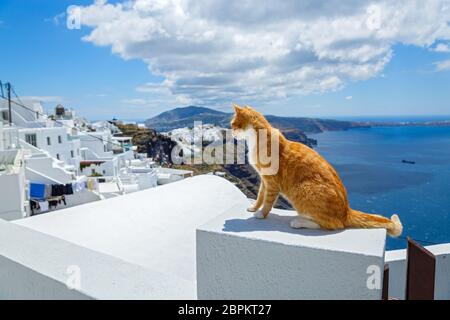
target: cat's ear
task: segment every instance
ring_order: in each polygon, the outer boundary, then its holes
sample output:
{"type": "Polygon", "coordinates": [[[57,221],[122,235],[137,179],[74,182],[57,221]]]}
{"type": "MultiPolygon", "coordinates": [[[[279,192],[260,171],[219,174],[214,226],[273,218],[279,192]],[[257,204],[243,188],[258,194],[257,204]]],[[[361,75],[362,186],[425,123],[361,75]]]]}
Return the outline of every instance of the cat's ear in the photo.
{"type": "Polygon", "coordinates": [[[250,110],[254,110],[251,106],[247,105],[243,108],[250,110]]]}
{"type": "Polygon", "coordinates": [[[242,108],[238,105],[234,103],[232,104],[236,114],[240,112],[241,110],[242,112],[242,108]]]}

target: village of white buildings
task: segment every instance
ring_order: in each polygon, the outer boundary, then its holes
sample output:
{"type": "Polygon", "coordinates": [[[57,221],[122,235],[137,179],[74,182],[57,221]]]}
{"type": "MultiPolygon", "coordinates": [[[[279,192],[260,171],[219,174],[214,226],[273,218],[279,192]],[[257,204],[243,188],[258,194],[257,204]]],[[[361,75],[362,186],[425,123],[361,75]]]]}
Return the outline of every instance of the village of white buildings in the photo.
{"type": "Polygon", "coordinates": [[[47,212],[122,195],[177,181],[191,175],[193,172],[160,167],[145,154],[137,153],[137,147],[132,145],[132,137],[124,137],[113,121],[102,121],[91,123],[81,117],[77,117],[75,111],[58,104],[51,115],[44,114],[43,105],[38,101],[20,99],[11,103],[11,120],[9,116],[9,106],[6,100],[0,101],[0,190],[0,218],[6,220],[16,220],[47,212]]]}

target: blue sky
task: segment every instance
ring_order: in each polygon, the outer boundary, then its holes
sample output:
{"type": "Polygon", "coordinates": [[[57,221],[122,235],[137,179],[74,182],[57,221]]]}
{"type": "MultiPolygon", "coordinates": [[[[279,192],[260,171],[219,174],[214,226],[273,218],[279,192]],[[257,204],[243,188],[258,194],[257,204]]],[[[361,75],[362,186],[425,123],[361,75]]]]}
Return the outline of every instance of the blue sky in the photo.
{"type": "MultiPolygon", "coordinates": [[[[208,46],[222,48],[222,38],[227,39],[228,34],[207,34],[205,29],[222,31],[223,25],[239,26],[240,21],[215,21],[217,8],[205,6],[194,13],[207,15],[211,25],[200,29],[206,39],[200,56],[197,49],[184,39],[181,47],[179,37],[171,37],[171,32],[178,35],[180,30],[164,29],[164,41],[146,32],[140,33],[138,28],[154,28],[154,21],[167,21],[170,15],[160,12],[173,10],[169,6],[142,18],[148,11],[138,7],[129,8],[108,6],[99,11],[82,13],[87,17],[80,30],[68,30],[63,14],[56,22],[55,17],[65,12],[67,7],[76,4],[88,9],[94,1],[36,0],[1,0],[0,5],[0,80],[11,82],[19,95],[41,97],[48,109],[60,100],[64,105],[74,108],[82,115],[92,119],[108,119],[114,117],[125,119],[144,119],[174,107],[192,103],[228,110],[232,101],[251,104],[266,113],[282,115],[327,117],[335,116],[402,115],[450,115],[450,68],[444,67],[439,70],[437,62],[450,60],[450,52],[435,51],[437,45],[447,46],[448,40],[443,36],[419,42],[414,39],[415,34],[394,36],[387,41],[374,41],[371,34],[366,43],[361,40],[361,34],[357,36],[359,48],[369,45],[369,52],[374,52],[377,47],[387,46],[381,54],[371,55],[368,63],[365,58],[343,57],[339,51],[332,51],[341,40],[331,43],[317,42],[314,46],[314,55],[327,58],[326,69],[322,58],[311,61],[313,79],[298,74],[293,66],[299,61],[290,59],[279,62],[291,34],[275,34],[274,39],[287,39],[278,46],[271,43],[274,51],[269,55],[263,47],[260,56],[249,56],[244,48],[227,52],[210,50],[208,46]],[[135,14],[137,28],[120,25],[126,12],[135,14]],[[114,10],[114,25],[99,15],[109,9],[114,10]],[[261,66],[246,72],[228,71],[234,67],[246,69],[251,62],[261,66]],[[374,68],[380,63],[384,64],[366,77],[360,75],[364,70],[374,68]],[[267,82],[271,70],[276,72],[277,82],[267,82]],[[99,31],[88,39],[82,40],[94,30],[99,31]],[[226,94],[222,94],[220,84],[223,84],[226,94]],[[284,70],[287,61],[292,68],[284,70]],[[315,69],[327,70],[316,74],[315,69]],[[388,55],[388,62],[380,62],[388,55]],[[190,53],[194,59],[185,59],[190,53]],[[264,75],[257,77],[255,70],[264,75]],[[222,61],[228,61],[226,66],[221,65],[222,61]],[[276,69],[271,61],[277,61],[276,69]],[[272,90],[276,84],[280,90],[272,90]],[[199,65],[193,62],[198,57],[199,65]],[[153,23],[146,27],[148,21],[153,23]]],[[[253,28],[242,31],[242,38],[263,37],[253,28]]],[[[358,51],[356,46],[342,52],[358,51]]],[[[309,53],[304,50],[304,55],[297,59],[305,59],[309,53]]],[[[95,9],[109,4],[100,2],[95,9]]],[[[343,8],[343,14],[349,15],[348,9],[343,8]]],[[[144,7],[149,1],[140,0],[144,7]]],[[[315,21],[309,22],[313,31],[315,21]]],[[[158,32],[165,26],[161,22],[158,32]]],[[[255,24],[260,17],[255,16],[255,24]]],[[[113,4],[121,1],[108,1],[113,4]]]]}

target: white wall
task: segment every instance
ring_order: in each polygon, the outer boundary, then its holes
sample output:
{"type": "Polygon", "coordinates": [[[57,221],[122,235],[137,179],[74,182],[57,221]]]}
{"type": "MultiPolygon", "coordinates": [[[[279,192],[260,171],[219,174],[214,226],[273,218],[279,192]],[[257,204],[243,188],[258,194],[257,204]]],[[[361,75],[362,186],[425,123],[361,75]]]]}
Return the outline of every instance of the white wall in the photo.
{"type": "Polygon", "coordinates": [[[289,226],[290,220],[297,216],[295,212],[274,209],[267,219],[263,220],[255,218],[242,207],[234,207],[197,229],[197,286],[199,299],[381,299],[381,290],[382,278],[376,277],[374,286],[367,286],[373,273],[382,277],[384,262],[385,230],[378,229],[364,230],[343,230],[334,232],[318,230],[293,229],[289,226]]]}
{"type": "Polygon", "coordinates": [[[40,183],[59,183],[64,184],[73,181],[74,175],[70,172],[54,164],[54,159],[47,157],[32,157],[25,160],[27,169],[26,173],[27,179],[33,182],[40,183]]]}
{"type": "MultiPolygon", "coordinates": [[[[29,232],[36,231],[39,236],[49,235],[48,240],[38,240],[15,229],[6,232],[0,222],[0,256],[16,264],[5,269],[0,260],[0,296],[7,290],[7,297],[29,297],[25,289],[28,279],[14,273],[17,264],[52,278],[57,274],[62,278],[68,263],[81,263],[88,269],[90,290],[103,290],[92,297],[132,297],[128,290],[119,290],[125,285],[141,288],[139,280],[155,290],[149,298],[162,295],[169,290],[185,288],[188,297],[196,297],[196,280],[198,280],[199,297],[266,298],[314,298],[318,297],[337,298],[381,298],[381,289],[367,290],[367,265],[375,265],[383,271],[385,230],[350,230],[331,232],[291,229],[288,224],[294,213],[275,209],[267,220],[257,220],[245,211],[249,201],[234,185],[224,179],[212,175],[195,177],[172,184],[16,221],[16,225],[25,227],[29,232]],[[124,277],[116,261],[154,272],[137,279],[130,268],[124,277]],[[117,287],[105,283],[106,279],[122,283],[117,287]],[[173,286],[172,279],[183,279],[173,286]],[[235,205],[229,212],[223,211],[235,205]],[[7,270],[8,278],[1,270],[7,270]],[[111,279],[117,273],[119,278],[111,279]]],[[[431,247],[431,251],[438,256],[437,299],[449,293],[449,245],[431,247]]],[[[391,266],[391,284],[405,276],[400,267],[398,272],[391,266]]],[[[395,252],[386,252],[386,261],[393,264],[395,252]]],[[[31,290],[33,297],[38,298],[47,294],[31,290]]],[[[171,292],[166,298],[181,297],[171,292]]]]}
{"type": "Polygon", "coordinates": [[[226,204],[240,203],[244,208],[248,200],[234,185],[224,179],[213,176],[197,176],[180,182],[91,203],[17,221],[15,223],[118,258],[122,260],[163,272],[194,282],[196,278],[195,229],[220,213],[226,204]]]}
{"type": "Polygon", "coordinates": [[[119,171],[117,158],[111,158],[113,159],[105,160],[100,160],[105,162],[97,164],[92,164],[88,167],[84,167],[80,170],[80,174],[82,175],[91,176],[93,171],[93,170],[97,173],[102,175],[103,176],[117,176],[117,175],[119,171]]]}
{"type": "Polygon", "coordinates": [[[18,173],[6,174],[0,174],[0,186],[2,186],[0,194],[0,219],[9,220],[13,220],[23,218],[24,214],[25,214],[24,207],[25,194],[24,193],[25,179],[24,174],[22,169],[18,173]]]}
{"type": "Polygon", "coordinates": [[[63,161],[67,164],[76,166],[81,158],[79,151],[80,147],[81,147],[79,139],[69,139],[67,129],[62,127],[52,127],[48,128],[28,128],[19,130],[19,138],[26,142],[25,135],[28,134],[36,134],[37,148],[47,151],[53,158],[57,159],[59,155],[59,160],[63,161]],[[48,143],[47,138],[50,138],[50,146],[48,143]],[[73,152],[73,158],[71,152],[73,152]]]}
{"type": "Polygon", "coordinates": [[[143,268],[124,261],[71,243],[0,219],[0,300],[5,299],[191,299],[195,298],[195,287],[193,283],[170,275],[147,268],[143,268]],[[66,284],[79,285],[75,288],[70,288],[66,284]]]}
{"type": "MultiPolygon", "coordinates": [[[[79,135],[81,146],[89,149],[96,154],[99,158],[106,157],[110,157],[114,154],[110,151],[108,140],[109,142],[111,138],[111,134],[105,131],[103,132],[90,132],[87,134],[81,134],[79,135]]],[[[96,160],[94,159],[85,159],[88,160],[96,160]]]]}
{"type": "MultiPolygon", "coordinates": [[[[77,206],[83,204],[101,200],[101,199],[100,195],[96,193],[86,189],[82,191],[75,193],[71,195],[67,195],[65,196],[67,205],[63,208],[67,208],[77,206]]],[[[60,209],[61,207],[57,208],[60,209]]]]}
{"type": "Polygon", "coordinates": [[[142,190],[155,187],[157,186],[157,175],[155,170],[154,172],[146,173],[138,173],[136,174],[140,190],[142,190]]]}
{"type": "MultiPolygon", "coordinates": [[[[41,103],[35,100],[29,99],[24,99],[20,100],[28,107],[32,109],[37,112],[30,112],[30,110],[22,107],[14,103],[11,104],[12,112],[12,121],[16,126],[25,127],[33,126],[45,123],[45,119],[42,118],[43,109],[41,103]],[[40,122],[42,123],[35,123],[40,122]]],[[[8,110],[8,106],[6,101],[2,99],[0,102],[0,110],[8,110]]]]}
{"type": "Polygon", "coordinates": [[[2,122],[0,120],[0,150],[13,149],[18,148],[19,144],[18,137],[18,129],[15,127],[4,126],[2,122]]]}
{"type": "MultiPolygon", "coordinates": [[[[435,299],[441,299],[450,300],[450,244],[441,244],[424,247],[436,256],[436,267],[435,290],[435,299]]],[[[394,250],[392,251],[386,251],[386,261],[389,265],[389,296],[400,299],[404,299],[406,290],[406,250],[394,250]]]]}

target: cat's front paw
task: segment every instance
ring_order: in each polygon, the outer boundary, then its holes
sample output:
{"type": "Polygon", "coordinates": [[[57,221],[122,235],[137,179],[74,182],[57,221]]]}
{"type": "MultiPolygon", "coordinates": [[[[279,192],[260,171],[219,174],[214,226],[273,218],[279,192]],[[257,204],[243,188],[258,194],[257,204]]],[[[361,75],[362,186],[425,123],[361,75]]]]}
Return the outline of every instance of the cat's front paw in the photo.
{"type": "Polygon", "coordinates": [[[262,210],[259,210],[257,211],[253,214],[255,218],[260,219],[264,219],[266,216],[263,212],[262,210]]]}
{"type": "Polygon", "coordinates": [[[295,229],[299,229],[304,227],[302,221],[303,220],[297,217],[293,219],[290,222],[290,226],[295,229]]]}
{"type": "Polygon", "coordinates": [[[257,210],[257,208],[253,206],[249,206],[251,207],[247,208],[247,211],[250,212],[256,212],[257,210]]]}

